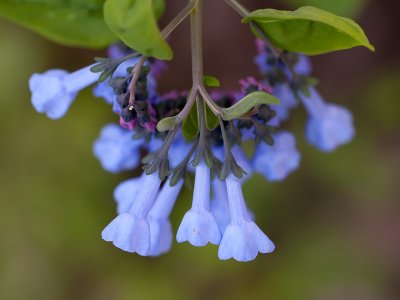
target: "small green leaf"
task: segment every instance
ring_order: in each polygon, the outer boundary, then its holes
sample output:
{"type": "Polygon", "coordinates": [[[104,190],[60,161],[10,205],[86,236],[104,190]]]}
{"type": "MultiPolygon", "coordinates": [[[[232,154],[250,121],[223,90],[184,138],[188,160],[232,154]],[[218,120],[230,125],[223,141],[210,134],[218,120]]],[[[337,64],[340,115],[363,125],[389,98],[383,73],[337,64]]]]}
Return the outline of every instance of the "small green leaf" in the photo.
{"type": "Polygon", "coordinates": [[[211,131],[218,127],[219,126],[219,122],[218,118],[214,114],[206,103],[204,103],[205,107],[206,118],[206,122],[207,128],[211,131]]]}
{"type": "Polygon", "coordinates": [[[256,10],[243,19],[243,23],[256,22],[266,34],[272,43],[278,47],[285,50],[302,53],[309,55],[314,55],[352,48],[358,46],[364,46],[374,52],[374,47],[369,43],[368,39],[360,26],[352,20],[344,17],[340,17],[336,15],[314,7],[306,6],[294,11],[285,11],[270,9],[256,10]]]}
{"type": "Polygon", "coordinates": [[[3,16],[53,41],[64,45],[91,48],[102,48],[116,41],[117,37],[109,30],[104,21],[103,14],[103,4],[104,0],[73,0],[69,1],[61,0],[4,0],[0,2],[0,16],[3,16]]]}
{"type": "Polygon", "coordinates": [[[183,122],[182,128],[182,132],[185,138],[185,139],[189,140],[189,141],[194,139],[199,133],[198,119],[197,110],[197,104],[193,105],[187,117],[183,122]]]}
{"type": "Polygon", "coordinates": [[[279,99],[265,92],[260,91],[256,91],[248,95],[232,106],[228,108],[223,109],[222,118],[227,121],[235,119],[240,117],[249,111],[257,105],[264,104],[271,104],[275,105],[280,104],[279,99]]]}
{"type": "Polygon", "coordinates": [[[220,87],[220,83],[219,79],[213,76],[209,76],[207,75],[203,77],[203,81],[205,86],[210,87],[220,87]]]}
{"type": "Polygon", "coordinates": [[[157,126],[157,130],[160,132],[164,132],[172,129],[176,126],[178,121],[176,116],[172,116],[174,117],[168,117],[163,119],[158,122],[157,126]]]}
{"type": "Polygon", "coordinates": [[[104,14],[105,20],[108,26],[125,44],[146,56],[158,58],[159,59],[168,60],[172,59],[173,55],[172,50],[162,37],[157,24],[152,0],[106,0],[104,7],[104,14]]]}

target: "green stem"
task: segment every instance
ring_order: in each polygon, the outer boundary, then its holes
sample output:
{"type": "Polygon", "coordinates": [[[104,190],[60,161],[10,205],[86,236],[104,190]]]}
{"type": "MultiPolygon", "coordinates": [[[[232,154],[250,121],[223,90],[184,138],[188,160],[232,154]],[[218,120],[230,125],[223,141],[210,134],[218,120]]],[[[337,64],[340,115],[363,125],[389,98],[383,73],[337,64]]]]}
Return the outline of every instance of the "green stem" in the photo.
{"type": "Polygon", "coordinates": [[[178,130],[179,126],[175,126],[175,128],[169,131],[160,150],[159,149],[158,157],[164,159],[168,157],[168,155],[169,149],[171,145],[178,130]]]}
{"type": "Polygon", "coordinates": [[[198,97],[197,101],[197,105],[198,113],[200,136],[199,141],[199,145],[202,149],[206,147],[206,143],[207,129],[205,115],[204,102],[202,98],[200,97],[198,97]]]}
{"type": "Polygon", "coordinates": [[[143,66],[146,60],[146,56],[142,56],[139,60],[135,66],[132,71],[132,78],[129,87],[130,96],[129,99],[129,108],[128,108],[131,112],[134,108],[135,98],[135,88],[136,84],[141,72],[143,66]]]}
{"type": "Polygon", "coordinates": [[[191,40],[192,62],[192,71],[193,85],[197,90],[203,82],[203,71],[202,34],[202,0],[197,0],[195,9],[191,12],[191,40]]]}
{"type": "Polygon", "coordinates": [[[225,160],[228,158],[232,157],[231,149],[228,138],[223,120],[221,117],[218,117],[219,123],[221,130],[223,139],[224,147],[225,156],[225,160]]]}
{"type": "MultiPolygon", "coordinates": [[[[191,40],[192,62],[192,68],[193,90],[195,90],[197,94],[203,84],[203,69],[202,36],[202,12],[203,14],[202,0],[197,0],[196,6],[191,15],[191,40]]],[[[206,140],[206,126],[205,113],[203,101],[202,97],[197,97],[198,120],[199,124],[200,133],[199,146],[201,147],[205,146],[206,140]]]]}
{"type": "Polygon", "coordinates": [[[189,95],[188,99],[184,107],[176,116],[176,122],[177,124],[181,124],[186,118],[188,116],[193,105],[195,103],[196,97],[198,94],[197,90],[194,88],[192,88],[189,95]]]}
{"type": "Polygon", "coordinates": [[[184,9],[180,11],[178,15],[164,28],[161,32],[162,37],[165,39],[186,19],[190,14],[197,4],[197,0],[191,0],[185,7],[184,9]]]}
{"type": "MultiPolygon", "coordinates": [[[[262,29],[257,23],[252,21],[250,23],[261,37],[262,37],[267,47],[275,58],[281,61],[290,72],[294,79],[298,80],[296,79],[299,77],[297,73],[281,52],[270,42],[268,37],[262,29]]],[[[234,0],[225,0],[225,2],[235,10],[238,14],[244,18],[248,16],[249,12],[246,8],[241,5],[238,1],[234,0]]]]}

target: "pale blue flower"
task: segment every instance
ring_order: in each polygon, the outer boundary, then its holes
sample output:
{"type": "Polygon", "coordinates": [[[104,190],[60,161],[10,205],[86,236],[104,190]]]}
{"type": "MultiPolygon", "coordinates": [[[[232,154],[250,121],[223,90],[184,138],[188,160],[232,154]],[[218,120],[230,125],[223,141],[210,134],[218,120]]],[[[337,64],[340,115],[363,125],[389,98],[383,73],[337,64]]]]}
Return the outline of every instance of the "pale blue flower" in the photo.
{"type": "Polygon", "coordinates": [[[293,91],[287,83],[276,85],[273,89],[273,95],[281,101],[280,105],[273,105],[272,108],[276,113],[276,115],[269,123],[269,125],[274,126],[280,126],[281,122],[286,121],[289,117],[290,110],[296,107],[299,103],[295,96],[293,91]]]}
{"type": "Polygon", "coordinates": [[[221,234],[215,219],[209,208],[210,202],[210,170],[203,161],[196,167],[194,191],[192,207],[185,215],[179,227],[177,234],[177,240],[179,243],[187,241],[194,246],[204,246],[209,242],[213,244],[219,244],[221,238],[221,234]]]}
{"type": "Polygon", "coordinates": [[[215,218],[221,233],[223,233],[230,222],[229,205],[227,191],[225,182],[216,178],[212,180],[212,196],[211,200],[210,209],[215,218]]]}
{"type": "Polygon", "coordinates": [[[308,76],[311,74],[312,70],[312,64],[310,58],[310,57],[300,54],[298,56],[298,60],[294,67],[294,69],[297,73],[301,75],[308,76]]]}
{"type": "Polygon", "coordinates": [[[303,96],[302,99],[304,105],[309,115],[309,119],[306,126],[306,136],[309,142],[320,150],[326,152],[334,151],[339,146],[348,143],[352,140],[355,134],[355,130],[353,124],[353,118],[351,112],[345,108],[338,105],[325,103],[323,99],[315,89],[311,87],[311,96],[307,97],[303,96]]]}
{"type": "Polygon", "coordinates": [[[231,258],[233,258],[238,261],[250,261],[255,259],[259,252],[262,253],[270,253],[276,248],[272,242],[247,215],[247,211],[242,192],[241,183],[232,173],[226,180],[227,191],[228,195],[230,212],[231,216],[231,221],[224,232],[219,248],[218,255],[220,259],[225,260],[231,258]]]}
{"type": "Polygon", "coordinates": [[[88,66],[72,73],[62,70],[50,70],[41,74],[37,73],[32,75],[29,81],[29,87],[32,94],[31,100],[34,107],[39,113],[44,113],[51,119],[59,119],[65,115],[76,96],[79,91],[98,81],[99,74],[92,73],[89,69],[93,66],[88,66]]]}
{"type": "Polygon", "coordinates": [[[275,142],[273,146],[269,146],[264,143],[260,143],[256,148],[253,160],[253,165],[255,170],[265,176],[270,181],[282,181],[292,172],[298,168],[301,156],[296,147],[295,137],[290,132],[281,132],[274,135],[274,140],[275,142]]]}
{"type": "Polygon", "coordinates": [[[142,177],[133,178],[122,182],[115,188],[114,193],[114,198],[117,203],[117,213],[120,214],[125,213],[129,211],[135,198],[142,186],[144,175],[140,176],[142,177]]]}
{"type": "Polygon", "coordinates": [[[153,173],[144,177],[142,186],[134,200],[130,209],[129,212],[118,215],[102,232],[102,238],[106,241],[112,242],[117,247],[125,251],[145,256],[150,255],[151,239],[150,226],[147,220],[148,215],[151,208],[157,195],[161,182],[157,173],[153,173]]]}
{"type": "Polygon", "coordinates": [[[150,225],[151,241],[150,256],[157,256],[169,251],[172,245],[173,237],[172,228],[169,217],[183,185],[183,180],[181,179],[175,186],[171,186],[169,181],[166,182],[156,198],[155,202],[148,215],[148,221],[150,225]]]}
{"type": "Polygon", "coordinates": [[[140,161],[140,147],[144,142],[141,140],[133,140],[131,132],[115,124],[108,124],[102,128],[99,138],[94,142],[93,149],[94,155],[99,159],[104,169],[112,173],[116,173],[125,170],[130,170],[136,168],[140,161]]]}

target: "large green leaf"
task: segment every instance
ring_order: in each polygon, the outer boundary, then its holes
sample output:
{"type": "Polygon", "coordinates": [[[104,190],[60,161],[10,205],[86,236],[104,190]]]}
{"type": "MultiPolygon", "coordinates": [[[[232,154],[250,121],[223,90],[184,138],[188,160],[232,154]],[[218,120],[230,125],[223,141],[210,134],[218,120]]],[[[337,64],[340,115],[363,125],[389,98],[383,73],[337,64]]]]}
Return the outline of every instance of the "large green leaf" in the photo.
{"type": "Polygon", "coordinates": [[[285,0],[285,2],[291,4],[295,7],[306,6],[317,6],[322,9],[327,10],[336,14],[349,17],[356,15],[363,7],[366,3],[366,0],[285,0]]]}
{"type": "Polygon", "coordinates": [[[157,19],[158,19],[163,15],[165,8],[165,4],[164,0],[153,0],[153,7],[154,13],[157,19]]]}
{"type": "Polygon", "coordinates": [[[248,95],[232,106],[228,108],[223,109],[222,118],[227,121],[235,119],[240,117],[249,111],[257,105],[264,104],[273,104],[275,105],[280,104],[280,100],[268,93],[260,91],[256,91],[248,95]]]}
{"type": "Polygon", "coordinates": [[[30,29],[55,42],[65,45],[92,48],[104,47],[117,40],[117,38],[107,27],[103,18],[103,0],[6,0],[0,1],[0,15],[30,29]]]}
{"type": "Polygon", "coordinates": [[[172,59],[173,54],[171,49],[167,43],[164,40],[157,25],[156,16],[157,12],[154,12],[154,5],[152,0],[106,0],[104,7],[104,14],[105,20],[110,29],[126,44],[144,55],[161,59],[168,60],[172,59]]]}
{"type": "Polygon", "coordinates": [[[358,46],[364,46],[373,51],[374,47],[369,42],[365,34],[359,25],[350,19],[342,17],[336,15],[314,7],[306,6],[294,11],[283,11],[272,9],[255,10],[242,20],[246,23],[254,21],[259,25],[273,43],[280,48],[289,51],[303,53],[309,55],[315,55],[340,50],[347,49],[358,46]]]}

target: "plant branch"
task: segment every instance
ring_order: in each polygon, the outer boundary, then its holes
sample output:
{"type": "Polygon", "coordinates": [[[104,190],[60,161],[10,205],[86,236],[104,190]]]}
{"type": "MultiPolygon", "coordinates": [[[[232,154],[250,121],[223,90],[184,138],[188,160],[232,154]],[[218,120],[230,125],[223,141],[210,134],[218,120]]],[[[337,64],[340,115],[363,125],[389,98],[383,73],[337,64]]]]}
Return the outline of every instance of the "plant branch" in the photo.
{"type": "Polygon", "coordinates": [[[132,78],[129,87],[130,94],[129,101],[129,109],[131,112],[134,108],[135,100],[135,88],[136,84],[141,72],[143,66],[146,60],[146,58],[145,56],[141,56],[141,57],[135,66],[132,71],[132,78]]]}
{"type": "MultiPolygon", "coordinates": [[[[293,79],[297,79],[299,77],[297,73],[290,64],[279,49],[276,48],[270,41],[268,37],[264,31],[262,29],[257,22],[251,21],[250,23],[260,36],[263,38],[264,42],[269,50],[270,50],[272,54],[276,59],[280,60],[289,71],[293,77],[293,79]]],[[[248,16],[249,12],[246,8],[241,5],[238,1],[234,0],[225,0],[225,2],[235,10],[238,14],[244,18],[248,16]]]]}
{"type": "Polygon", "coordinates": [[[188,116],[193,105],[195,102],[197,94],[198,96],[198,91],[194,88],[192,88],[189,95],[188,99],[183,109],[176,115],[177,123],[178,124],[182,123],[184,119],[188,116]]]}
{"type": "Polygon", "coordinates": [[[165,39],[186,19],[197,5],[197,1],[195,0],[191,0],[179,13],[161,32],[162,37],[165,39]]]}

